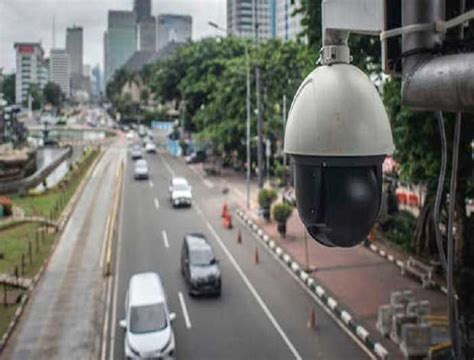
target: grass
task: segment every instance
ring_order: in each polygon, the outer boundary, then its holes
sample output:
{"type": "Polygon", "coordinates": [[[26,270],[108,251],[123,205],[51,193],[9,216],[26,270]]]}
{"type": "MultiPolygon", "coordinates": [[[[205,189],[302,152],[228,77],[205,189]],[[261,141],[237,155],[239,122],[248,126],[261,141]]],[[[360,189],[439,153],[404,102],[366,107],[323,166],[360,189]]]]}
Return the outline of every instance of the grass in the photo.
{"type": "MultiPolygon", "coordinates": [[[[0,272],[12,274],[17,267],[19,276],[33,278],[37,273],[50,253],[56,234],[47,232],[43,226],[37,223],[26,223],[6,228],[0,230],[0,252],[4,253],[4,258],[0,260],[0,272]],[[31,245],[31,261],[30,263],[29,250],[31,245]],[[22,269],[22,256],[24,260],[24,266],[22,269]]],[[[87,171],[99,154],[98,150],[91,150],[86,152],[58,186],[38,195],[31,194],[23,197],[17,196],[12,197],[14,205],[20,207],[30,216],[44,216],[56,219],[75,192],[80,182],[87,171]]],[[[0,337],[4,334],[17,309],[19,304],[3,306],[3,286],[0,286],[0,337]]]]}
{"type": "Polygon", "coordinates": [[[75,192],[79,184],[87,170],[100,152],[96,150],[90,150],[85,153],[74,167],[56,187],[40,194],[31,194],[23,197],[18,195],[12,196],[13,205],[22,208],[27,216],[41,216],[56,219],[75,192]]]}

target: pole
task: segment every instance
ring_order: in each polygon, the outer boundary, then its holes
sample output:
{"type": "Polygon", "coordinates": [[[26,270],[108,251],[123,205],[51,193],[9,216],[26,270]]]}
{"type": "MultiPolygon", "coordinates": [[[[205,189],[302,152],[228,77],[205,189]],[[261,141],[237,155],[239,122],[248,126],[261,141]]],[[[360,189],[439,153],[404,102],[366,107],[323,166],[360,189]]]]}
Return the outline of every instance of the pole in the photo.
{"type": "Polygon", "coordinates": [[[307,233],[305,229],[304,230],[304,238],[305,256],[305,261],[306,271],[308,271],[310,270],[309,265],[309,259],[308,248],[308,244],[307,233]]]}
{"type": "MultiPolygon", "coordinates": [[[[282,118],[283,124],[282,143],[282,146],[284,146],[284,139],[286,123],[287,111],[287,99],[286,95],[287,94],[283,95],[283,114],[282,118]]],[[[283,165],[286,166],[287,164],[287,160],[286,155],[283,151],[283,165]]]]}
{"type": "Polygon", "coordinates": [[[246,106],[247,117],[246,122],[246,158],[247,170],[246,179],[247,195],[246,204],[248,211],[250,208],[250,186],[251,168],[250,133],[251,117],[250,90],[251,92],[250,85],[250,62],[247,43],[245,49],[247,68],[247,72],[246,77],[247,77],[246,106]]]}
{"type": "MultiPolygon", "coordinates": [[[[258,139],[257,152],[258,179],[258,184],[259,188],[263,188],[263,153],[262,124],[262,116],[261,101],[260,97],[261,93],[260,78],[260,66],[257,58],[255,74],[256,80],[256,94],[257,116],[257,135],[258,139]]],[[[259,42],[259,34],[258,13],[257,0],[253,0],[253,14],[255,30],[255,37],[257,52],[258,54],[259,42]]]]}

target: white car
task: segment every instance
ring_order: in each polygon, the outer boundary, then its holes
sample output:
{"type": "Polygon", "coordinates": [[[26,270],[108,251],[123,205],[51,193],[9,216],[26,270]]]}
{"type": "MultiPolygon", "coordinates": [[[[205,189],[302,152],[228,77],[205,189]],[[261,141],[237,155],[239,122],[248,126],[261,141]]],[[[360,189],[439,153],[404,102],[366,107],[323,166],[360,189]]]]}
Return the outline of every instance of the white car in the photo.
{"type": "Polygon", "coordinates": [[[173,207],[182,206],[188,206],[188,207],[192,205],[192,190],[186,179],[181,177],[176,177],[171,180],[169,190],[170,197],[170,201],[173,207]]]}
{"type": "Polygon", "coordinates": [[[156,153],[157,149],[155,144],[152,142],[147,142],[145,145],[145,151],[148,153],[156,153]]]}
{"type": "Polygon", "coordinates": [[[165,294],[158,274],[151,272],[134,274],[130,280],[125,303],[125,319],[120,321],[120,326],[125,330],[124,343],[125,355],[126,359],[174,359],[175,355],[175,338],[171,323],[176,317],[175,313],[170,313],[168,307],[165,294]]]}
{"type": "Polygon", "coordinates": [[[143,154],[141,149],[140,146],[134,145],[133,147],[132,145],[131,152],[130,150],[132,160],[135,160],[143,158],[143,154]]]}
{"type": "Polygon", "coordinates": [[[146,160],[142,159],[139,159],[135,164],[134,174],[134,178],[137,180],[144,179],[148,179],[149,177],[149,173],[148,166],[146,160]]]}
{"type": "Polygon", "coordinates": [[[132,131],[128,131],[130,132],[127,132],[126,136],[127,140],[133,140],[135,136],[134,132],[132,131]]]}

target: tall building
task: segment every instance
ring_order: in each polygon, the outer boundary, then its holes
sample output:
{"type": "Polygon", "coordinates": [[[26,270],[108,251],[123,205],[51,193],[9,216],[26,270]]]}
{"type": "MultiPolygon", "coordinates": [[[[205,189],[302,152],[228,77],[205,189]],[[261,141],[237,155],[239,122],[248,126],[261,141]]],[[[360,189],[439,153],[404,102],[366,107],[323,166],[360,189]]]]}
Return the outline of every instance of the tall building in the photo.
{"type": "Polygon", "coordinates": [[[301,6],[301,0],[272,0],[275,2],[274,7],[274,15],[273,13],[274,21],[275,35],[276,37],[286,41],[289,40],[296,40],[299,34],[301,34],[303,30],[301,23],[304,14],[299,13],[295,14],[295,10],[299,9],[301,6]]]}
{"type": "Polygon", "coordinates": [[[108,82],[112,77],[115,71],[122,67],[130,57],[137,49],[136,26],[136,22],[135,13],[130,11],[117,11],[113,10],[108,12],[108,27],[105,37],[104,35],[105,57],[105,64],[106,82],[108,82]]]}
{"type": "Polygon", "coordinates": [[[186,42],[191,40],[192,36],[192,17],[187,15],[163,14],[158,15],[157,22],[158,23],[157,30],[157,49],[158,51],[163,48],[170,43],[181,43],[186,42]]]}
{"type": "Polygon", "coordinates": [[[268,39],[273,37],[275,32],[272,20],[275,18],[275,5],[274,0],[227,0],[227,24],[228,34],[241,37],[255,37],[254,13],[256,13],[256,17],[258,28],[259,38],[263,40],[268,39]],[[257,1],[256,12],[254,12],[253,1],[257,1]]]}
{"type": "Polygon", "coordinates": [[[67,28],[66,39],[66,51],[69,55],[70,59],[70,67],[71,75],[82,75],[83,71],[83,28],[74,26],[71,28],[67,28]]]}
{"type": "Polygon", "coordinates": [[[156,25],[156,18],[151,16],[150,17],[141,19],[137,24],[137,40],[138,50],[141,51],[155,52],[157,48],[156,39],[157,28],[156,25]]]}
{"type": "Polygon", "coordinates": [[[134,0],[134,5],[133,10],[136,15],[136,18],[137,22],[140,22],[144,19],[151,17],[151,0],[134,0]]]}
{"type": "Polygon", "coordinates": [[[22,104],[27,100],[31,84],[37,84],[41,89],[47,83],[47,66],[44,57],[44,52],[40,43],[15,43],[14,46],[16,53],[16,78],[15,91],[16,101],[18,104],[22,104]]]}
{"type": "Polygon", "coordinates": [[[108,36],[108,32],[106,31],[104,32],[103,45],[104,61],[103,65],[104,73],[104,81],[102,85],[101,91],[105,91],[105,87],[108,81],[109,77],[108,73],[109,55],[108,56],[109,49],[108,36]]]}
{"type": "Polygon", "coordinates": [[[50,81],[60,86],[61,90],[67,99],[70,95],[70,55],[63,49],[51,49],[49,63],[49,67],[50,81]]]}
{"type": "Polygon", "coordinates": [[[99,65],[97,64],[92,70],[92,80],[93,86],[92,93],[95,97],[99,97],[101,92],[103,91],[102,86],[102,80],[101,71],[99,65]]]}

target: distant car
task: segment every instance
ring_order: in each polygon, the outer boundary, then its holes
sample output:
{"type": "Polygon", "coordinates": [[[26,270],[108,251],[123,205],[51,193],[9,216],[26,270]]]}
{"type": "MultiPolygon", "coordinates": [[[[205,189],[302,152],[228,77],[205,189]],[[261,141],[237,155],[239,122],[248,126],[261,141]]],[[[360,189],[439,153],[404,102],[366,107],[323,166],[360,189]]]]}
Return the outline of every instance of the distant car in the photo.
{"type": "Polygon", "coordinates": [[[126,136],[127,140],[133,140],[135,136],[134,132],[130,131],[128,132],[127,132],[126,136]]]}
{"type": "Polygon", "coordinates": [[[192,153],[185,158],[186,163],[189,164],[200,163],[206,160],[206,152],[204,151],[198,151],[192,153]]]}
{"type": "Polygon", "coordinates": [[[58,147],[59,145],[59,144],[58,140],[51,138],[47,138],[43,140],[43,146],[46,147],[58,147]]]}
{"type": "Polygon", "coordinates": [[[181,253],[181,270],[187,284],[190,295],[212,295],[221,296],[221,273],[218,265],[218,261],[215,256],[211,246],[203,234],[192,233],[185,236],[183,242],[181,253]]]}
{"type": "Polygon", "coordinates": [[[126,359],[175,359],[175,337],[171,324],[176,317],[175,313],[169,312],[165,293],[159,275],[154,272],[134,274],[130,280],[125,302],[125,319],[120,321],[120,326],[125,330],[124,343],[124,350],[126,359]]]}
{"type": "Polygon", "coordinates": [[[131,150],[131,156],[132,160],[142,159],[141,158],[143,157],[142,149],[138,146],[134,145],[131,150]]]}
{"type": "Polygon", "coordinates": [[[156,145],[152,142],[147,142],[145,146],[145,151],[148,153],[156,153],[157,150],[156,145]]]}
{"type": "Polygon", "coordinates": [[[147,179],[149,178],[149,174],[148,165],[145,159],[140,159],[136,161],[135,165],[134,174],[134,178],[137,180],[143,179],[147,179]]]}
{"type": "Polygon", "coordinates": [[[182,206],[192,206],[192,191],[191,187],[188,183],[187,180],[181,177],[176,177],[171,180],[169,190],[170,201],[173,207],[182,206]]]}

